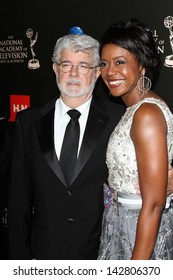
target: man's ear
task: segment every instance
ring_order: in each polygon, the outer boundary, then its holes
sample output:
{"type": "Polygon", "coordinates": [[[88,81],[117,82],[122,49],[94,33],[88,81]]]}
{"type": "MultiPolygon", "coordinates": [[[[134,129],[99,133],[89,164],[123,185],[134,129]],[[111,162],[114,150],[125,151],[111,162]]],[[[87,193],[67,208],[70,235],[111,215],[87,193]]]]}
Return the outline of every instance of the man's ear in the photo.
{"type": "Polygon", "coordinates": [[[57,67],[56,63],[53,63],[52,67],[54,72],[55,72],[55,75],[57,71],[57,67]]]}
{"type": "Polygon", "coordinates": [[[97,69],[96,67],[96,82],[99,77],[101,73],[100,68],[99,66],[97,69]]]}

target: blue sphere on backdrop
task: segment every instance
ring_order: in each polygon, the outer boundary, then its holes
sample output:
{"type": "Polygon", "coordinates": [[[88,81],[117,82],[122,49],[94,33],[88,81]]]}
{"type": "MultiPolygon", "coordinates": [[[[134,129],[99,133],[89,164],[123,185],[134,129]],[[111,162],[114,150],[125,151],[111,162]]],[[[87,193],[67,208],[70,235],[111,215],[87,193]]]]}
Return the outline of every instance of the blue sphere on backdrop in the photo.
{"type": "Polygon", "coordinates": [[[68,32],[68,34],[79,35],[80,35],[84,34],[83,30],[79,27],[78,26],[74,26],[70,28],[68,32]]]}

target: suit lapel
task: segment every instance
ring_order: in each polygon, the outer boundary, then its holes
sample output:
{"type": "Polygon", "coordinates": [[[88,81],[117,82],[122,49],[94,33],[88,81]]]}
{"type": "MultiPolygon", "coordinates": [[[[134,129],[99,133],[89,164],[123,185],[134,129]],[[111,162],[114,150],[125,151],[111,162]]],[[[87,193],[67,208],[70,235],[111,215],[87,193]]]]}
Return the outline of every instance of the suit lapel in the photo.
{"type": "Polygon", "coordinates": [[[99,99],[93,97],[93,101],[92,101],[91,105],[84,135],[82,144],[77,162],[74,172],[71,184],[72,184],[82,170],[94,151],[94,150],[98,144],[105,127],[109,119],[107,115],[105,115],[105,108],[102,101],[99,99]]]}
{"type": "Polygon", "coordinates": [[[54,144],[54,109],[56,108],[52,108],[52,109],[36,122],[36,126],[38,134],[38,136],[42,152],[45,158],[49,165],[56,175],[62,182],[65,186],[67,186],[67,182],[66,181],[58,160],[56,154],[54,144]]]}
{"type": "MultiPolygon", "coordinates": [[[[80,173],[91,156],[95,149],[98,144],[105,127],[109,119],[109,118],[105,111],[105,108],[101,99],[93,96],[93,98],[90,109],[85,131],[80,151],[79,155],[71,183],[72,184],[80,173]]],[[[47,107],[42,110],[42,117],[36,121],[36,127],[41,148],[43,155],[51,168],[59,179],[60,179],[67,188],[68,186],[56,155],[54,144],[54,118],[55,102],[50,106],[52,107],[47,107]]]]}

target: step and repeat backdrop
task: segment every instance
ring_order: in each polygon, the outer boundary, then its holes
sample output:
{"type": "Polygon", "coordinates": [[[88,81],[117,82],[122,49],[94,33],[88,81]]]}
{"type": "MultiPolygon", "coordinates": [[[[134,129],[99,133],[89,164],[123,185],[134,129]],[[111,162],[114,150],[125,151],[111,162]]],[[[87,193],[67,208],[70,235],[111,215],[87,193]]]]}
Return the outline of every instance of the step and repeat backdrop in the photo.
{"type": "MultiPolygon", "coordinates": [[[[4,130],[8,129],[12,140],[16,113],[21,110],[39,105],[54,97],[58,96],[58,92],[52,66],[51,58],[54,46],[58,38],[68,33],[69,29],[74,26],[80,26],[86,34],[90,35],[99,40],[103,32],[113,23],[120,20],[127,20],[133,17],[137,18],[151,28],[155,40],[161,57],[162,63],[161,74],[158,82],[155,87],[155,91],[162,97],[163,97],[173,112],[173,1],[167,0],[153,0],[139,1],[135,0],[127,1],[108,0],[106,1],[92,0],[84,1],[76,0],[72,1],[68,0],[61,1],[53,0],[46,1],[38,0],[32,0],[26,1],[18,0],[14,0],[9,3],[1,3],[0,32],[0,121],[7,120],[0,133],[1,142],[0,153],[0,161],[3,156],[5,142],[6,134],[4,130]]],[[[0,175],[0,259],[7,259],[7,245],[8,211],[7,206],[8,194],[8,166],[4,175],[0,175]]],[[[104,98],[109,98],[108,94],[102,84],[101,78],[96,86],[96,94],[104,98]]]]}

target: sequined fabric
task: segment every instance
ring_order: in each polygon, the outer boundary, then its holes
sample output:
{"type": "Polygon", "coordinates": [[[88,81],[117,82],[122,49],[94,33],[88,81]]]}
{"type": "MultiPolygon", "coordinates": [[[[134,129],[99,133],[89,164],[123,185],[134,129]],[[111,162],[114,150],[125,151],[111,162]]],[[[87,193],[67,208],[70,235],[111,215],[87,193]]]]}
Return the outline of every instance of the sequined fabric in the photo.
{"type": "MultiPolygon", "coordinates": [[[[130,137],[130,130],[134,114],[141,104],[145,102],[153,103],[159,106],[165,117],[168,129],[167,139],[169,162],[171,162],[173,155],[173,116],[166,104],[161,100],[153,98],[146,98],[136,104],[127,108],[125,113],[110,137],[107,150],[106,161],[109,171],[108,180],[110,192],[105,191],[105,186],[104,189],[104,193],[107,197],[103,200],[106,202],[103,218],[101,241],[98,259],[105,259],[126,260],[130,259],[134,245],[136,228],[137,221],[140,209],[129,209],[120,204],[118,206],[118,215],[117,212],[117,202],[110,196],[115,192],[122,192],[130,194],[136,194],[135,186],[138,181],[138,177],[137,166],[134,147],[130,137]]],[[[170,206],[170,209],[165,210],[162,216],[160,228],[155,248],[153,254],[152,259],[158,260],[161,259],[165,260],[169,259],[173,259],[173,210],[170,206]]]]}

